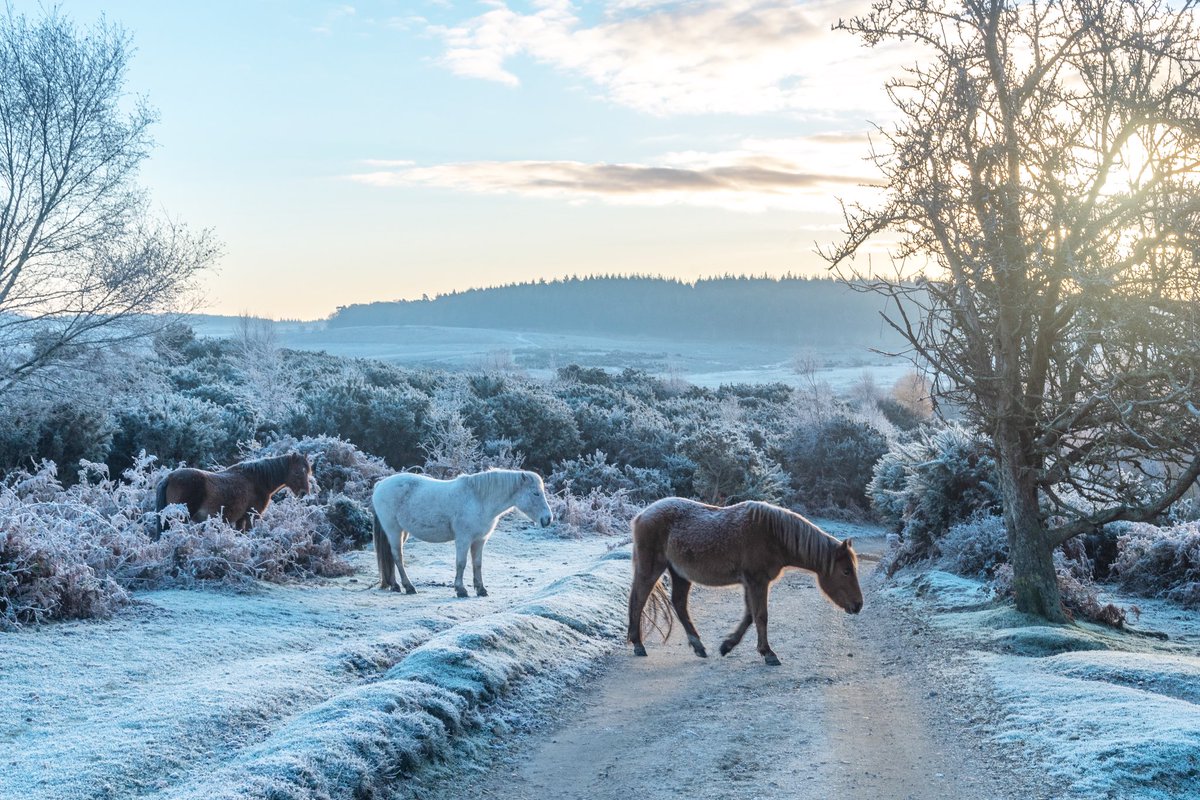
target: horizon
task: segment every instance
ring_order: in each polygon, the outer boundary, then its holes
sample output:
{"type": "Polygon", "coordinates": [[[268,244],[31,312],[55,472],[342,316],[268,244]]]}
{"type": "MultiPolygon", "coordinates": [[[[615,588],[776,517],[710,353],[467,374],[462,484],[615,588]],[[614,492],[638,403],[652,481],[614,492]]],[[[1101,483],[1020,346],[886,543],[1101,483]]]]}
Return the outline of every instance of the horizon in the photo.
{"type": "MultiPolygon", "coordinates": [[[[154,206],[195,228],[212,228],[226,249],[217,269],[204,277],[201,313],[283,319],[323,319],[343,305],[433,296],[483,286],[601,273],[650,273],[687,281],[731,273],[823,275],[827,269],[814,247],[837,240],[842,220],[837,198],[861,199],[869,190],[867,130],[889,114],[882,82],[907,51],[865,48],[831,23],[867,9],[868,2],[840,0],[681,3],[658,0],[608,0],[579,6],[559,0],[450,4],[442,1],[337,3],[219,2],[195,8],[124,0],[65,0],[55,8],[82,28],[102,17],[126,30],[136,49],[125,87],[158,109],[157,146],[141,172],[154,206]],[[228,56],[212,58],[216,41],[228,56]]],[[[36,18],[41,4],[18,0],[12,10],[36,18]]]]}

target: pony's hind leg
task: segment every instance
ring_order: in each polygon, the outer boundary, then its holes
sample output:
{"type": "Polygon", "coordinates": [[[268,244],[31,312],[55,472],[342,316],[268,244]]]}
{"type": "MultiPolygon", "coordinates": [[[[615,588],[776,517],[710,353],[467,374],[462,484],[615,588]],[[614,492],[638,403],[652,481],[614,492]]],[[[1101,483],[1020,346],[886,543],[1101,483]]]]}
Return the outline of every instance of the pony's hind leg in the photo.
{"type": "Polygon", "coordinates": [[[464,536],[456,536],[456,567],[455,584],[456,595],[461,598],[469,597],[464,584],[463,579],[468,552],[471,544],[471,540],[464,536]]]}
{"type": "Polygon", "coordinates": [[[692,583],[681,575],[674,568],[668,567],[671,578],[671,602],[679,619],[687,635],[689,643],[696,654],[702,658],[706,658],[707,654],[696,629],[691,621],[687,606],[688,599],[692,583]]]}
{"type": "Polygon", "coordinates": [[[473,578],[473,584],[477,596],[482,597],[488,596],[488,592],[484,586],[482,578],[482,556],[486,539],[480,538],[471,542],[470,547],[470,553],[472,562],[473,578]]]}
{"type": "Polygon", "coordinates": [[[734,630],[722,643],[719,649],[720,655],[725,656],[735,648],[741,641],[749,627],[753,621],[749,591],[747,587],[743,586],[744,596],[744,614],[742,619],[734,630]]]}
{"type": "MultiPolygon", "coordinates": [[[[642,639],[642,624],[643,614],[647,603],[656,592],[661,594],[661,598],[657,598],[652,606],[652,613],[656,613],[661,605],[660,599],[665,601],[665,594],[660,583],[661,576],[667,566],[665,560],[657,560],[651,553],[640,552],[635,548],[633,559],[634,573],[629,598],[629,615],[628,638],[633,647],[634,655],[641,656],[647,655],[642,639]]],[[[669,623],[669,610],[667,619],[669,623]]]]}
{"type": "MultiPolygon", "coordinates": [[[[401,531],[397,538],[396,544],[394,548],[395,564],[401,580],[405,593],[410,594],[416,594],[417,590],[408,577],[405,570],[404,561],[403,547],[409,535],[407,531],[401,531]]],[[[398,592],[400,589],[396,585],[393,577],[391,585],[392,590],[398,592]]]]}

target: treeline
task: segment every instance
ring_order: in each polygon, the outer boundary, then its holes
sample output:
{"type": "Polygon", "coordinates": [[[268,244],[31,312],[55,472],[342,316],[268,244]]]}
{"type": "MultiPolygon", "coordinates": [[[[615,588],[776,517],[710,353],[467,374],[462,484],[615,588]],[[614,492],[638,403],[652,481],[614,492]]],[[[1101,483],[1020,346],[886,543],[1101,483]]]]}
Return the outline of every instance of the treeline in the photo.
{"type": "Polygon", "coordinates": [[[879,316],[883,304],[878,296],[856,292],[836,280],[819,278],[726,276],[688,283],[656,276],[589,276],[468,290],[411,301],[378,302],[340,307],[330,318],[330,326],[426,325],[665,337],[698,340],[726,339],[791,344],[874,344],[891,337],[879,316]]]}

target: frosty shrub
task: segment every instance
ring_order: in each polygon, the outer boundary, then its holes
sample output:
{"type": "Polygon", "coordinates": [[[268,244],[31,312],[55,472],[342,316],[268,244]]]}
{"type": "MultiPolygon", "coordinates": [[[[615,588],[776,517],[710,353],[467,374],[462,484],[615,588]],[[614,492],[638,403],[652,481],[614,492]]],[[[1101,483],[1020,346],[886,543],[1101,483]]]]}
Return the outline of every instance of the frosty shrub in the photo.
{"type": "Polygon", "coordinates": [[[710,503],[722,505],[748,500],[761,500],[778,503],[785,491],[787,477],[776,463],[754,444],[742,427],[714,422],[680,442],[680,452],[695,464],[694,489],[699,498],[710,503]]]}
{"type": "Polygon", "coordinates": [[[302,399],[303,407],[295,412],[287,427],[293,435],[330,436],[347,440],[363,450],[380,457],[396,471],[422,463],[423,459],[420,443],[424,435],[424,422],[429,411],[430,397],[406,384],[379,386],[360,380],[337,380],[320,384],[305,393],[302,399]]]}
{"type": "MultiPolygon", "coordinates": [[[[0,472],[31,465],[37,461],[46,460],[65,465],[76,465],[80,460],[105,461],[112,445],[114,425],[108,410],[87,404],[58,402],[42,405],[34,397],[21,401],[9,401],[6,405],[0,430],[0,472]]],[[[72,471],[62,477],[69,483],[75,478],[72,471]]]]}
{"type": "Polygon", "coordinates": [[[952,525],[944,536],[937,541],[937,548],[940,556],[939,567],[964,576],[991,576],[999,566],[1007,562],[1008,542],[1003,516],[991,514],[978,514],[967,520],[952,525]]]}
{"type": "Polygon", "coordinates": [[[1117,540],[1118,556],[1112,567],[1113,573],[1123,590],[1145,596],[1165,598],[1189,608],[1200,608],[1200,522],[1189,522],[1163,528],[1144,523],[1121,523],[1117,540]]]}
{"type": "Polygon", "coordinates": [[[154,488],[167,471],[142,454],[120,480],[110,479],[107,465],[83,461],[78,483],[67,488],[58,480],[56,466],[44,461],[35,471],[12,471],[0,485],[0,627],[9,628],[52,620],[105,616],[129,600],[128,590],[209,584],[243,587],[255,580],[281,581],[296,577],[346,575],[349,566],[338,557],[336,548],[348,539],[334,524],[345,509],[331,513],[325,506],[287,497],[273,504],[250,533],[240,533],[216,518],[200,524],[184,523],[180,506],[171,507],[163,537],[156,542],[150,539],[154,488]]]}
{"type": "Polygon", "coordinates": [[[604,450],[616,463],[645,467],[658,467],[675,449],[677,437],[669,420],[661,413],[623,392],[612,398],[605,398],[614,404],[607,406],[592,401],[574,400],[574,413],[585,451],[604,450]]]}
{"type": "Polygon", "coordinates": [[[869,506],[866,490],[874,465],[889,448],[884,434],[872,426],[845,416],[837,416],[820,422],[796,425],[779,446],[779,461],[789,477],[795,492],[795,500],[810,511],[863,510],[869,506]]]}
{"type": "Polygon", "coordinates": [[[568,488],[548,496],[549,504],[556,520],[553,530],[560,536],[576,538],[586,535],[622,536],[631,534],[631,519],[640,511],[642,506],[631,501],[625,490],[608,493],[595,489],[577,495],[568,488]]]}
{"type": "Polygon", "coordinates": [[[512,449],[524,454],[526,466],[543,474],[549,473],[554,462],[574,457],[580,452],[582,444],[573,413],[565,402],[544,389],[511,381],[501,381],[502,390],[489,384],[484,390],[492,393],[469,402],[463,409],[464,420],[480,441],[510,441],[512,449]]]}
{"type": "Polygon", "coordinates": [[[149,395],[132,405],[114,409],[116,428],[108,463],[115,472],[124,469],[138,452],[143,451],[157,455],[161,463],[173,464],[185,461],[190,466],[205,468],[235,462],[238,442],[252,440],[254,432],[237,413],[227,407],[178,394],[149,395]]]}
{"type": "Polygon", "coordinates": [[[553,491],[569,490],[577,495],[586,495],[596,492],[611,494],[622,492],[633,502],[645,504],[672,494],[670,478],[660,470],[640,468],[627,465],[621,467],[609,462],[605,453],[598,450],[589,455],[559,463],[546,481],[548,488],[553,491]]]}
{"type": "Polygon", "coordinates": [[[326,519],[332,529],[332,543],[336,551],[364,548],[373,538],[373,518],[369,503],[365,504],[344,495],[338,495],[331,498],[325,505],[326,519]]]}
{"type": "Polygon", "coordinates": [[[901,547],[894,565],[937,555],[937,541],[955,524],[978,514],[994,514],[1000,511],[1000,501],[996,485],[995,465],[987,438],[958,425],[952,424],[939,429],[922,431],[917,438],[907,441],[896,441],[877,463],[867,490],[873,506],[881,518],[899,528],[901,547]]]}

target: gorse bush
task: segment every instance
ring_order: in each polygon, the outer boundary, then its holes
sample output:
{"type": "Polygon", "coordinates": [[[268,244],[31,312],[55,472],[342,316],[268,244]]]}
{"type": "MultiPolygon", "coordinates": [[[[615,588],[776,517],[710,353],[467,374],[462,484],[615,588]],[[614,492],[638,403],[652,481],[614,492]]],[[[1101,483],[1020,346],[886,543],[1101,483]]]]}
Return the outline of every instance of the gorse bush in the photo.
{"type": "MultiPolygon", "coordinates": [[[[7,403],[0,426],[0,473],[8,470],[31,467],[37,461],[46,460],[65,465],[76,465],[81,459],[98,462],[106,460],[112,447],[115,426],[112,416],[107,410],[93,405],[68,402],[56,402],[42,406],[29,397],[21,401],[7,403]]],[[[74,472],[62,475],[66,482],[74,482],[74,472]]]]}
{"type": "Polygon", "coordinates": [[[477,398],[464,408],[464,420],[477,432],[478,438],[484,441],[509,441],[512,448],[523,454],[527,467],[546,474],[551,470],[554,462],[576,456],[580,451],[582,443],[573,413],[565,402],[547,391],[531,386],[508,386],[485,397],[477,398]]]}
{"type": "Polygon", "coordinates": [[[844,416],[838,416],[813,424],[804,424],[794,427],[779,446],[780,462],[789,477],[797,502],[811,510],[847,509],[864,511],[869,505],[866,490],[874,465],[888,450],[888,441],[881,432],[869,424],[844,416]]]}
{"type": "Polygon", "coordinates": [[[117,408],[114,412],[116,428],[107,462],[114,473],[125,469],[140,451],[156,454],[162,464],[186,462],[190,466],[205,468],[232,463],[237,460],[238,443],[252,439],[255,432],[246,419],[233,408],[178,394],[145,396],[133,404],[117,408]]]}
{"type": "Polygon", "coordinates": [[[567,488],[548,497],[550,507],[555,516],[556,523],[553,529],[558,535],[577,538],[587,534],[597,534],[609,536],[631,536],[631,520],[642,508],[641,504],[633,501],[625,490],[610,492],[594,489],[578,494],[567,488]]]}
{"type": "Polygon", "coordinates": [[[304,394],[300,410],[296,411],[288,426],[291,434],[306,436],[335,436],[348,440],[361,449],[381,457],[394,469],[402,469],[422,463],[424,455],[420,447],[430,403],[428,395],[405,384],[379,386],[360,379],[347,382],[337,381],[321,384],[304,394]]]}
{"type": "Polygon", "coordinates": [[[672,493],[671,479],[668,474],[660,470],[641,468],[626,464],[623,468],[609,462],[605,453],[598,450],[587,456],[560,462],[546,481],[547,488],[555,492],[566,490],[578,495],[589,495],[593,493],[615,494],[622,493],[634,503],[647,504],[672,493]]]}
{"type": "Polygon", "coordinates": [[[996,485],[996,470],[989,443],[983,436],[953,424],[940,429],[923,431],[915,439],[895,442],[876,464],[867,491],[876,513],[899,532],[900,548],[896,564],[938,555],[937,542],[956,524],[978,515],[1000,513],[1000,500],[996,485]]]}
{"type": "Polygon", "coordinates": [[[937,548],[941,566],[949,571],[966,576],[991,577],[1000,565],[1007,563],[1008,553],[1007,534],[1003,517],[999,515],[982,513],[951,526],[945,534],[937,540],[937,548]]]}
{"type": "Polygon", "coordinates": [[[745,431],[736,426],[728,424],[715,424],[694,432],[680,443],[680,452],[694,464],[693,485],[698,496],[706,502],[723,505],[748,500],[760,500],[779,503],[786,491],[787,479],[781,468],[753,443],[745,431]]]}

